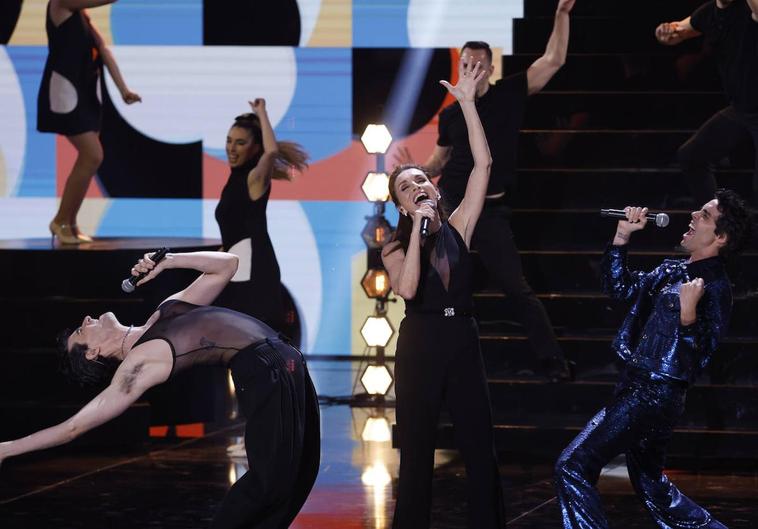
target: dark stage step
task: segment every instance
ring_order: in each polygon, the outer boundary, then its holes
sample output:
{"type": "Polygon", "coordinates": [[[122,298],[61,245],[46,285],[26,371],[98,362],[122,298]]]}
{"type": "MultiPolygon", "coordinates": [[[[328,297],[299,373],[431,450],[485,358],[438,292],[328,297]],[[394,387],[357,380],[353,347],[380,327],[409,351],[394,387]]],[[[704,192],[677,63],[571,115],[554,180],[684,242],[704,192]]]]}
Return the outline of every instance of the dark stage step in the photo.
{"type": "MultiPolygon", "coordinates": [[[[618,329],[601,329],[602,333],[594,334],[586,328],[582,334],[567,334],[559,331],[558,342],[566,357],[577,363],[577,380],[591,380],[613,381],[618,380],[619,360],[611,347],[613,333],[618,329]]],[[[517,324],[511,322],[512,332],[508,334],[490,332],[486,323],[481,324],[481,347],[488,375],[494,378],[511,377],[530,379],[537,378],[529,372],[536,368],[534,355],[524,334],[517,324]]],[[[714,355],[708,367],[699,377],[698,383],[752,385],[758,387],[758,337],[754,336],[749,338],[727,337],[714,355]]],[[[744,402],[744,406],[751,407],[751,402],[744,402]]]]}
{"type": "Polygon", "coordinates": [[[576,91],[546,91],[534,95],[529,100],[523,126],[526,129],[570,129],[593,130],[696,129],[719,110],[727,106],[726,98],[719,92],[597,92],[588,97],[584,93],[576,91]]]}
{"type": "MultiPolygon", "coordinates": [[[[703,47],[703,39],[692,39],[677,46],[665,46],[658,43],[653,33],[658,24],[667,20],[653,12],[639,16],[631,16],[624,18],[602,17],[572,17],[569,47],[570,53],[622,53],[681,54],[687,52],[699,52],[703,47]]],[[[514,19],[513,36],[514,51],[518,53],[543,53],[555,20],[550,17],[531,17],[527,19],[514,19]]]]}
{"type": "MultiPolygon", "coordinates": [[[[628,168],[673,167],[676,162],[677,149],[691,137],[695,130],[543,130],[525,129],[520,136],[518,162],[520,168],[628,168]]],[[[754,167],[754,150],[751,142],[747,136],[729,156],[728,168],[750,169],[754,167]]]]}
{"type": "MultiPolygon", "coordinates": [[[[586,0],[576,3],[571,14],[578,17],[589,16],[604,16],[609,17],[632,18],[641,15],[651,14],[662,20],[680,20],[691,14],[704,1],[700,0],[668,0],[664,2],[657,0],[638,0],[631,4],[612,2],[605,0],[586,0]]],[[[553,16],[557,5],[556,0],[525,0],[524,5],[524,16],[528,18],[553,16]]]]}
{"type": "MultiPolygon", "coordinates": [[[[607,168],[587,169],[583,168],[567,169],[522,169],[518,171],[517,189],[513,191],[510,200],[515,209],[580,209],[617,204],[619,209],[629,204],[639,204],[658,209],[695,209],[695,204],[689,193],[685,178],[678,167],[663,168],[621,169],[607,168]]],[[[747,169],[722,169],[714,172],[718,185],[734,190],[747,199],[752,193],[753,170],[747,169]]]]}
{"type": "MultiPolygon", "coordinates": [[[[645,92],[662,92],[699,91],[722,92],[722,86],[713,57],[704,53],[686,55],[577,53],[570,49],[566,63],[546,86],[545,91],[584,91],[586,99],[596,92],[608,91],[645,92]]],[[[524,71],[542,55],[543,50],[538,53],[503,56],[503,75],[524,71]]]]}

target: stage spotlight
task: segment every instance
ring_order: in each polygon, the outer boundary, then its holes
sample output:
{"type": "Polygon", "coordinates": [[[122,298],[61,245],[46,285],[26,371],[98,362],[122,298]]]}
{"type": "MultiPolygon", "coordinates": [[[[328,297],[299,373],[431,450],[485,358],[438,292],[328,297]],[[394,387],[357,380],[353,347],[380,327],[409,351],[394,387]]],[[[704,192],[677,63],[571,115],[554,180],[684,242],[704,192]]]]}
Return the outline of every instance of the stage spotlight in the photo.
{"type": "Polygon", "coordinates": [[[392,384],[393,380],[388,368],[384,364],[380,365],[368,365],[361,378],[361,382],[369,395],[386,395],[387,392],[392,384]]]}
{"type": "Polygon", "coordinates": [[[362,231],[361,236],[368,249],[379,249],[389,242],[393,234],[393,230],[387,219],[382,216],[373,216],[368,218],[368,222],[362,231]]]}
{"type": "Polygon", "coordinates": [[[370,347],[385,347],[394,333],[394,330],[386,317],[382,316],[369,316],[364,323],[360,332],[366,343],[370,347]]]}
{"type": "Polygon", "coordinates": [[[391,431],[388,419],[385,417],[369,417],[366,422],[361,437],[363,441],[382,442],[389,442],[391,439],[391,431]]]}
{"type": "Polygon", "coordinates": [[[382,269],[369,269],[362,278],[361,285],[368,298],[374,299],[381,298],[386,298],[391,289],[389,276],[386,270],[382,269]]]}
{"type": "Polygon", "coordinates": [[[368,172],[362,186],[363,193],[370,202],[386,202],[389,198],[389,176],[383,172],[368,172]]]}
{"type": "Polygon", "coordinates": [[[381,124],[369,124],[361,137],[361,140],[366,150],[370,154],[385,154],[392,140],[391,134],[385,125],[381,124]]]}

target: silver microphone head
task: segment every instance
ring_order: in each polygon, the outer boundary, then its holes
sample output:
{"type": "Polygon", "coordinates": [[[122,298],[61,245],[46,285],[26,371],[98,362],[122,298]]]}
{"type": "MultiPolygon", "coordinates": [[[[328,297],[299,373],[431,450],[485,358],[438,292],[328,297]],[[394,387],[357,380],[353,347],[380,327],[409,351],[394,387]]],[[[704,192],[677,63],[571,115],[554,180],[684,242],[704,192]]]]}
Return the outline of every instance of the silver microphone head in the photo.
{"type": "Polygon", "coordinates": [[[665,213],[658,213],[655,217],[655,225],[661,228],[668,226],[669,222],[669,216],[665,213]]]}
{"type": "Polygon", "coordinates": [[[122,283],[121,286],[122,290],[126,293],[130,293],[134,292],[136,287],[131,283],[129,279],[125,279],[122,283]]]}

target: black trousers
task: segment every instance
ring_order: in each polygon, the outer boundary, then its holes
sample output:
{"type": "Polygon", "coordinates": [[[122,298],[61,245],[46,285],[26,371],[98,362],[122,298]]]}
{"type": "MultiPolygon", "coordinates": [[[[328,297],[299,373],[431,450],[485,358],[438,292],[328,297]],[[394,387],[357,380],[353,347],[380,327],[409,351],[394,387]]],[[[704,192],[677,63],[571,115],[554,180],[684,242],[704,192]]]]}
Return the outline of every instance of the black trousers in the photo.
{"type": "Polygon", "coordinates": [[[503,499],[494,446],[490,403],[476,324],[472,318],[431,315],[407,315],[400,326],[395,366],[397,407],[396,411],[398,442],[400,450],[399,482],[393,529],[424,529],[429,527],[435,442],[440,410],[443,404],[448,408],[454,425],[456,441],[466,466],[469,513],[469,527],[473,529],[500,529],[504,523],[503,499]]]}
{"type": "Polygon", "coordinates": [[[603,467],[618,454],[625,453],[630,480],[638,497],[658,526],[665,529],[727,529],[705,510],[679,491],[663,472],[666,451],[673,429],[684,409],[686,388],[667,381],[650,379],[650,374],[629,368],[624,373],[611,402],[597,414],[562,453],[555,466],[555,481],[564,529],[604,529],[609,527],[595,486],[603,467]]]}
{"type": "Polygon", "coordinates": [[[230,364],[240,411],[246,419],[245,444],[249,466],[249,471],[231,487],[219,508],[212,525],[213,529],[253,528],[258,529],[287,529],[304,503],[315,481],[320,462],[320,432],[318,402],[311,380],[301,354],[293,347],[279,340],[267,340],[242,350],[235,355],[230,364]]]}
{"type": "Polygon", "coordinates": [[[756,152],[755,157],[755,170],[752,183],[753,198],[758,198],[758,114],[744,114],[730,106],[721,110],[704,123],[690,139],[680,147],[677,154],[682,170],[686,177],[688,185],[698,207],[711,200],[714,196],[717,185],[711,169],[711,164],[721,159],[730,153],[739,141],[750,135],[756,152]]]}
{"type": "Polygon", "coordinates": [[[511,210],[505,206],[487,201],[476,226],[472,241],[472,248],[478,251],[492,281],[507,296],[508,300],[514,304],[521,323],[526,331],[529,343],[537,358],[542,360],[555,357],[563,359],[563,353],[558,344],[553,328],[543,304],[537,297],[524,277],[519,253],[514,241],[509,219],[511,210]]]}

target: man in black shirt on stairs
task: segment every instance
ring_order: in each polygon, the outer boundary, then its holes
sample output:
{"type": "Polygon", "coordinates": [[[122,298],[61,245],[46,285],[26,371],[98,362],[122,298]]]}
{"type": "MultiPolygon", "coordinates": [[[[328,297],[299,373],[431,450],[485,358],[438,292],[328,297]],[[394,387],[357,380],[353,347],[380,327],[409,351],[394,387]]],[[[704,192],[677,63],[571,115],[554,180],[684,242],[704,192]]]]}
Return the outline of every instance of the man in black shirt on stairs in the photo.
{"type": "MultiPolygon", "coordinates": [[[[485,206],[473,236],[472,247],[478,251],[492,280],[515,304],[531,346],[538,358],[540,371],[552,381],[561,381],[571,378],[570,371],[544,307],[524,278],[519,254],[513,240],[508,203],[508,194],[515,184],[518,138],[527,97],[541,90],[565,62],[569,36],[569,15],[576,0],[559,0],[553,30],[544,53],[524,72],[515,73],[490,85],[489,79],[494,71],[492,52],[487,43],[475,41],[465,43],[460,53],[466,62],[479,62],[488,72],[477,88],[477,108],[490,146],[493,160],[485,206]]],[[[457,103],[443,110],[439,116],[439,135],[436,147],[424,166],[430,176],[442,175],[439,182],[446,208],[452,211],[461,202],[474,161],[468,143],[467,130],[460,107],[457,103]]],[[[402,149],[399,162],[412,162],[410,152],[402,149]]]]}
{"type": "Polygon", "coordinates": [[[717,186],[709,165],[726,156],[747,133],[751,136],[756,152],[755,170],[753,178],[753,198],[758,203],[758,0],[712,0],[702,5],[690,16],[680,21],[664,23],[656,28],[656,37],[661,44],[676,45],[688,39],[704,35],[713,48],[723,86],[729,105],[710,118],[678,151],[678,158],[696,204],[705,203],[713,197],[717,186]]]}

